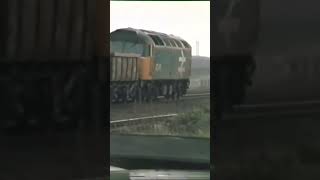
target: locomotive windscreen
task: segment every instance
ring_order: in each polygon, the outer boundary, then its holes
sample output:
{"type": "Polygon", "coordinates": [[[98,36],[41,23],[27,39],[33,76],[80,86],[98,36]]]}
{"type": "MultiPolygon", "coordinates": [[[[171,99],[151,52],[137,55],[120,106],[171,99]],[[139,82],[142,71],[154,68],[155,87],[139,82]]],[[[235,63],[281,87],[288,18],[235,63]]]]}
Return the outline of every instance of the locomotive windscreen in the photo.
{"type": "Polygon", "coordinates": [[[121,30],[116,30],[110,34],[110,43],[111,47],[110,48],[111,52],[122,53],[131,53],[138,54],[142,56],[150,56],[148,44],[146,44],[145,40],[140,37],[137,33],[133,31],[121,30]]]}
{"type": "Polygon", "coordinates": [[[122,53],[131,53],[138,54],[142,56],[146,56],[148,55],[146,49],[143,44],[137,43],[126,41],[111,41],[111,52],[122,53]]]}

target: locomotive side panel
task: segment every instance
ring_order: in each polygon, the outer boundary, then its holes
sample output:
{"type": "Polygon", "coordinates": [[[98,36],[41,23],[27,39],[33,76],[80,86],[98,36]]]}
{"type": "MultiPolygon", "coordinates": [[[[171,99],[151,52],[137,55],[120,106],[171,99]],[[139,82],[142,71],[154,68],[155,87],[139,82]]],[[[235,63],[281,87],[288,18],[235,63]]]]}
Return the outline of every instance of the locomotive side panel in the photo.
{"type": "Polygon", "coordinates": [[[160,48],[154,48],[153,51],[154,55],[153,56],[155,60],[155,73],[153,79],[162,80],[160,79],[166,80],[183,79],[187,79],[190,77],[191,73],[191,50],[181,49],[162,48],[158,47],[160,48]]]}

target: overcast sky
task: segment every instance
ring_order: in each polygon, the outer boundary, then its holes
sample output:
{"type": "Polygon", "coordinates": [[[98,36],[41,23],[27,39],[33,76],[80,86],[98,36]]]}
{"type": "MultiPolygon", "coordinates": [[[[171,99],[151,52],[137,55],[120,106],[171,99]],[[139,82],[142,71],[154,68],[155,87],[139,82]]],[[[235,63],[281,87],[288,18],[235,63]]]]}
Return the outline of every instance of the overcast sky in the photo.
{"type": "Polygon", "coordinates": [[[192,47],[194,56],[196,53],[196,41],[198,40],[200,45],[199,55],[210,57],[210,1],[168,1],[164,2],[158,1],[110,1],[111,16],[110,21],[110,30],[111,32],[117,29],[130,27],[140,29],[151,30],[178,36],[186,40],[192,47]]]}

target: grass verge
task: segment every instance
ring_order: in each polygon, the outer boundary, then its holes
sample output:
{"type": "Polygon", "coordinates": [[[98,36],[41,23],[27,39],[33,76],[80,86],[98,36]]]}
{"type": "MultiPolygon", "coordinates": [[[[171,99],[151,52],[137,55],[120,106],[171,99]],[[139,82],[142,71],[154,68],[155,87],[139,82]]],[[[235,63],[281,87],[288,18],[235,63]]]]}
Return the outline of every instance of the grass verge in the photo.
{"type": "Polygon", "coordinates": [[[159,122],[145,123],[122,127],[113,132],[124,134],[130,134],[153,135],[166,135],[181,136],[204,137],[210,138],[210,105],[205,105],[207,106],[201,105],[203,106],[198,106],[193,108],[191,112],[181,114],[176,117],[169,118],[165,120],[159,122]]]}

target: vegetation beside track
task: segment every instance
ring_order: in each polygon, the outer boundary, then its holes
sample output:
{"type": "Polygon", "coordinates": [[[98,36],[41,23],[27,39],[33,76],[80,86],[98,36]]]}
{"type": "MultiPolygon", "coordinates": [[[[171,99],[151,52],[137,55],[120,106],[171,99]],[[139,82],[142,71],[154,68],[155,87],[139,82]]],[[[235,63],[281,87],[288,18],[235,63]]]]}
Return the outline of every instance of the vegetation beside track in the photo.
{"type": "Polygon", "coordinates": [[[175,117],[168,118],[160,122],[154,122],[134,125],[123,127],[116,131],[122,134],[133,134],[156,135],[167,135],[180,136],[203,137],[210,137],[210,105],[205,105],[207,106],[201,105],[203,106],[195,106],[191,112],[183,113],[175,117]]]}

